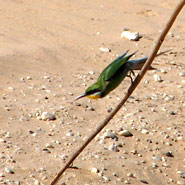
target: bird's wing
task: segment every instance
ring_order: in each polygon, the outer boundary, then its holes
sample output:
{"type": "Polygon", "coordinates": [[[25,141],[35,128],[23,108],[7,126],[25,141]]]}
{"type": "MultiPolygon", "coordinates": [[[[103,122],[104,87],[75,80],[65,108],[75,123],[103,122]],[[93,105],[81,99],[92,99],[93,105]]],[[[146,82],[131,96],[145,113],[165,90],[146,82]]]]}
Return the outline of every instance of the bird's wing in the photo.
{"type": "Polygon", "coordinates": [[[128,52],[130,50],[127,50],[127,51],[117,58],[116,60],[118,59],[122,60],[121,59],[125,57],[125,56],[128,52]]]}
{"type": "Polygon", "coordinates": [[[115,76],[118,71],[129,59],[130,58],[135,54],[135,52],[125,57],[124,57],[127,53],[129,51],[125,52],[122,56],[119,57],[115,60],[109,65],[106,67],[102,73],[102,77],[103,77],[105,81],[107,81],[111,80],[112,77],[115,76]]]}

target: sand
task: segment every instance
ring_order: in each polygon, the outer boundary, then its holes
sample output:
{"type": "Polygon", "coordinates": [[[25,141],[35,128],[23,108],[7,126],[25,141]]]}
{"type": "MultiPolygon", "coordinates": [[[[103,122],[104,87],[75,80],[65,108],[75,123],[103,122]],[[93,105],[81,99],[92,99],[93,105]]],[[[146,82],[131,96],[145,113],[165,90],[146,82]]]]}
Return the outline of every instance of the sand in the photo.
{"type": "MultiPolygon", "coordinates": [[[[80,100],[76,103],[71,103],[74,98],[83,93],[88,86],[94,82],[105,66],[128,49],[130,53],[138,50],[134,58],[139,58],[149,55],[159,35],[178,1],[163,0],[123,1],[119,0],[115,1],[88,1],[82,0],[70,1],[65,0],[61,1],[35,0],[30,1],[20,0],[0,0],[0,7],[0,95],[0,120],[1,124],[0,133],[0,184],[47,185],[63,165],[85,140],[98,126],[118,103],[130,85],[130,79],[125,79],[118,88],[103,99],[90,101],[86,98],[80,100]],[[124,28],[128,28],[132,32],[139,32],[142,37],[139,41],[131,41],[120,37],[124,28]],[[45,121],[41,119],[43,112],[53,113],[56,119],[52,121],[45,121]],[[110,52],[101,52],[100,47],[109,48],[110,52]]],[[[185,184],[185,154],[185,66],[184,61],[185,55],[185,10],[183,9],[161,47],[161,51],[172,50],[154,60],[153,66],[158,70],[148,72],[129,100],[109,124],[72,164],[79,169],[68,169],[62,178],[59,184],[75,185],[120,184],[149,184],[153,185],[168,184],[185,184]],[[134,135],[130,137],[119,136],[119,131],[127,129],[134,135]],[[116,135],[117,140],[103,137],[108,131],[116,135]],[[155,74],[161,78],[161,82],[154,80],[155,74]]]]}

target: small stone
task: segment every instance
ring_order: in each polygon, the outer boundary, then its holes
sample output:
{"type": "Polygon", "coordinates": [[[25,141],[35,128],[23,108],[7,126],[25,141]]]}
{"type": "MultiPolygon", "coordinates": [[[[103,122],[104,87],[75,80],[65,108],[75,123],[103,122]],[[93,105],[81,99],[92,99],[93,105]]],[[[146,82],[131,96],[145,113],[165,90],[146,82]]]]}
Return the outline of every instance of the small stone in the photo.
{"type": "Polygon", "coordinates": [[[168,168],[170,167],[170,165],[166,163],[163,163],[162,166],[168,168]]]}
{"type": "Polygon", "coordinates": [[[75,102],[75,106],[81,106],[81,104],[77,102],[75,102]]]}
{"type": "Polygon", "coordinates": [[[185,77],[185,72],[179,72],[179,76],[184,77],[185,77]]]}
{"type": "Polygon", "coordinates": [[[145,184],[147,184],[149,183],[145,180],[141,180],[139,181],[145,184]]]}
{"type": "Polygon", "coordinates": [[[165,69],[161,69],[160,72],[165,74],[166,73],[167,73],[165,69]]]}
{"type": "Polygon", "coordinates": [[[11,136],[10,132],[7,132],[5,135],[6,138],[11,138],[11,136]]]}
{"type": "Polygon", "coordinates": [[[70,132],[66,133],[66,136],[74,136],[74,134],[75,133],[70,132]]]}
{"type": "Polygon", "coordinates": [[[172,146],[172,143],[168,142],[164,143],[168,146],[172,146]]]}
{"type": "Polygon", "coordinates": [[[178,173],[182,179],[183,177],[185,180],[185,172],[179,171],[177,171],[177,175],[178,173]]]}
{"type": "Polygon", "coordinates": [[[152,159],[156,161],[159,161],[162,160],[158,157],[152,157],[152,159]]]}
{"type": "Polygon", "coordinates": [[[109,131],[108,131],[104,133],[103,137],[104,139],[109,138],[113,139],[117,141],[118,139],[118,138],[115,133],[113,133],[109,131]]]}
{"type": "Polygon", "coordinates": [[[185,173],[184,173],[179,176],[184,179],[185,179],[185,173]]]}
{"type": "Polygon", "coordinates": [[[32,80],[32,77],[31,76],[27,76],[26,79],[28,80],[32,80]]]}
{"type": "Polygon", "coordinates": [[[168,112],[171,114],[169,115],[175,115],[175,112],[173,111],[168,112]]]}
{"type": "Polygon", "coordinates": [[[153,163],[152,166],[152,168],[157,168],[159,166],[155,163],[153,163]]]}
{"type": "Polygon", "coordinates": [[[2,173],[0,173],[0,177],[4,177],[6,176],[2,173]]]}
{"type": "Polygon", "coordinates": [[[173,156],[172,151],[169,151],[164,154],[169,157],[174,157],[174,154],[173,156]]]}
{"type": "Polygon", "coordinates": [[[101,177],[103,178],[105,182],[111,181],[109,180],[111,179],[105,176],[101,177]]]}
{"type": "Polygon", "coordinates": [[[109,150],[116,152],[119,152],[119,150],[117,146],[118,145],[113,144],[109,146],[109,150]]]}
{"type": "Polygon", "coordinates": [[[170,178],[169,181],[170,182],[174,182],[174,180],[170,178]]]}
{"type": "Polygon", "coordinates": [[[133,149],[135,150],[131,150],[130,152],[135,155],[138,154],[137,150],[133,149]]]}
{"type": "Polygon", "coordinates": [[[163,81],[160,75],[156,74],[154,76],[154,81],[158,82],[162,82],[163,81]]]}
{"type": "Polygon", "coordinates": [[[7,167],[3,170],[7,173],[10,174],[14,174],[15,173],[14,170],[8,167],[7,167]]]}
{"type": "Polygon", "coordinates": [[[146,129],[142,129],[141,132],[143,134],[149,134],[149,131],[146,129]]]}
{"type": "Polygon", "coordinates": [[[47,112],[43,112],[41,115],[41,119],[45,121],[48,120],[55,120],[56,119],[55,114],[47,112]]]}
{"type": "Polygon", "coordinates": [[[40,185],[42,184],[38,181],[40,180],[35,180],[34,185],[40,185]]]}
{"type": "Polygon", "coordinates": [[[184,173],[181,171],[177,171],[176,173],[181,175],[182,174],[184,173]]]}
{"type": "Polygon", "coordinates": [[[177,185],[185,185],[185,181],[183,181],[179,180],[178,182],[177,180],[177,185]]]}
{"type": "Polygon", "coordinates": [[[135,175],[134,174],[130,172],[131,173],[127,173],[127,176],[130,177],[135,177],[135,175]]]}
{"type": "Polygon", "coordinates": [[[120,131],[119,134],[121,136],[129,137],[134,135],[128,130],[122,130],[124,131],[120,131]]]}
{"type": "Polygon", "coordinates": [[[99,169],[93,167],[91,170],[91,173],[99,173],[99,169]]]}
{"type": "Polygon", "coordinates": [[[121,34],[121,38],[126,38],[131,41],[138,41],[141,37],[139,34],[139,32],[131,32],[128,30],[125,31],[125,29],[121,34]]]}
{"type": "Polygon", "coordinates": [[[88,111],[95,111],[95,109],[93,107],[89,106],[85,109],[88,111]]]}
{"type": "Polygon", "coordinates": [[[45,148],[42,150],[47,153],[51,153],[51,151],[49,149],[45,148]]]}
{"type": "Polygon", "coordinates": [[[100,47],[99,50],[105,53],[111,52],[111,49],[109,48],[100,47]]]}
{"type": "Polygon", "coordinates": [[[126,184],[130,184],[129,180],[125,180],[124,183],[126,184]]]}
{"type": "Polygon", "coordinates": [[[67,156],[68,158],[67,154],[63,154],[59,157],[63,160],[66,160],[67,156]]]}
{"type": "Polygon", "coordinates": [[[109,114],[112,110],[112,108],[108,108],[107,111],[109,114]]]}
{"type": "Polygon", "coordinates": [[[54,146],[52,144],[48,143],[46,145],[47,148],[54,148],[54,146]]]}
{"type": "Polygon", "coordinates": [[[16,89],[12,87],[9,87],[8,89],[13,91],[14,90],[16,89]]]}

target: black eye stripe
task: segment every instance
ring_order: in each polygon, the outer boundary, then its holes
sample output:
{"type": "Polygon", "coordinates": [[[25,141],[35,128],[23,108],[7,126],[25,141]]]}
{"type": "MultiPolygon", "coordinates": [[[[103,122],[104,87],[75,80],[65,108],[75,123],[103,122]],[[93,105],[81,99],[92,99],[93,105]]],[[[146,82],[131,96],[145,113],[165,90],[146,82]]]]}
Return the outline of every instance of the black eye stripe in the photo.
{"type": "Polygon", "coordinates": [[[94,90],[89,91],[85,94],[89,95],[93,94],[97,92],[100,92],[102,90],[100,89],[96,89],[94,90]]]}

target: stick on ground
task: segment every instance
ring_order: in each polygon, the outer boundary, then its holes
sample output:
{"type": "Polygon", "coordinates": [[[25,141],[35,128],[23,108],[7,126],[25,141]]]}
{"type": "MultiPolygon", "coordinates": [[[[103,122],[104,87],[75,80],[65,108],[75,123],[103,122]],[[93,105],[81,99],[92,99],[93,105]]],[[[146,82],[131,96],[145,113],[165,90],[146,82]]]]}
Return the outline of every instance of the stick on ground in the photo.
{"type": "Polygon", "coordinates": [[[87,146],[96,136],[108,123],[115,115],[120,109],[133,92],[138,85],[145,74],[147,70],[150,66],[156,55],[159,49],[163,42],[165,37],[173,24],[177,16],[185,4],[185,0],[181,0],[175,9],[166,25],[165,26],[161,34],[158,39],[156,44],[152,51],[150,56],[140,72],[134,81],[134,82],[130,87],[128,90],[128,91],[124,97],[121,101],[116,107],[109,115],[100,125],[96,130],[85,142],[73,155],[65,165],[58,173],[56,176],[49,185],[56,185],[56,184],[60,179],[62,175],[66,170],[66,169],[70,167],[70,166],[73,162],[79,155],[87,146]]]}

